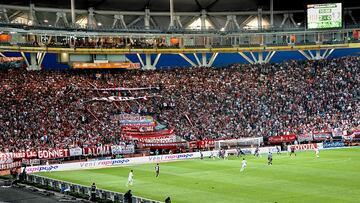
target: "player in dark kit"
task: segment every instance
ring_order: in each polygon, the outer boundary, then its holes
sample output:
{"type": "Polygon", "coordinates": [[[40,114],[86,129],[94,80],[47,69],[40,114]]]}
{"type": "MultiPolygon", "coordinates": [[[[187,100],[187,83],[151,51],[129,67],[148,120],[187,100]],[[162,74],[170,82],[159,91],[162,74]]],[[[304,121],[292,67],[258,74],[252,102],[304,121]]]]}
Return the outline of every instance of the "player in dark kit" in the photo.
{"type": "Polygon", "coordinates": [[[272,154],[269,150],[268,155],[268,165],[272,165],[272,154]]]}
{"type": "Polygon", "coordinates": [[[291,146],[291,150],[290,157],[293,153],[296,157],[295,149],[294,145],[292,148],[291,146]]]}
{"type": "Polygon", "coordinates": [[[160,176],[159,175],[160,170],[159,165],[159,163],[157,163],[155,167],[156,177],[160,176]]]}
{"type": "Polygon", "coordinates": [[[259,155],[259,148],[258,147],[255,149],[254,156],[259,157],[260,153],[259,155]]]}

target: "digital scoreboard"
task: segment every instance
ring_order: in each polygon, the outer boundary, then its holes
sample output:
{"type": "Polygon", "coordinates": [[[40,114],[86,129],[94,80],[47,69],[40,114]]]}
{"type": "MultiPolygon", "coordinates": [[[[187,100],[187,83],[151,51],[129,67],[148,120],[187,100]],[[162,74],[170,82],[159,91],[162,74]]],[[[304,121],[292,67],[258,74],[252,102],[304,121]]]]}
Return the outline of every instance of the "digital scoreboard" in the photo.
{"type": "Polygon", "coordinates": [[[337,28],[341,28],[342,26],[342,4],[340,3],[328,3],[326,4],[311,4],[307,5],[307,28],[310,29],[320,29],[337,28]]]}

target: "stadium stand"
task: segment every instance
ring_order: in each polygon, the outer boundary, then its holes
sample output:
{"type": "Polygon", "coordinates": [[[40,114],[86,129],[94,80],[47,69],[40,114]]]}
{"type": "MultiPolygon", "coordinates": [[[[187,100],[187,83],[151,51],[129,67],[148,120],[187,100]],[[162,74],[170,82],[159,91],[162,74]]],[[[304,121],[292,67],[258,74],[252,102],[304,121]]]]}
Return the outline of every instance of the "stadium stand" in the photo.
{"type": "Polygon", "coordinates": [[[15,69],[1,71],[0,92],[0,130],[0,151],[7,152],[38,148],[42,149],[93,146],[101,144],[117,144],[123,141],[120,130],[117,125],[109,122],[111,115],[116,112],[137,113],[153,116],[158,122],[175,129],[176,134],[187,140],[282,135],[292,133],[312,132],[337,128],[349,132],[360,127],[360,97],[359,56],[316,61],[291,61],[277,64],[247,65],[236,64],[223,68],[196,68],[148,71],[104,72],[100,78],[98,72],[73,71],[67,72],[55,72],[47,71],[31,72],[15,69]],[[100,102],[89,101],[96,96],[109,96],[119,94],[92,90],[93,87],[103,88],[110,87],[138,87],[159,86],[161,90],[155,89],[150,91],[122,91],[121,96],[136,96],[155,93],[162,96],[129,102],[100,102]]]}

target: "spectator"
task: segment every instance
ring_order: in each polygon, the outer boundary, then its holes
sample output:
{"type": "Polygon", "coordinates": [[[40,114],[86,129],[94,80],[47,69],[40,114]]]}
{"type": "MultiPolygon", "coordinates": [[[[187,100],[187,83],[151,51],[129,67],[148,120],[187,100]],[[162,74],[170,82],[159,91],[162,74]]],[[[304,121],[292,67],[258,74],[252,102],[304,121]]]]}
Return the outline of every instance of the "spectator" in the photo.
{"type": "Polygon", "coordinates": [[[165,199],[165,203],[171,203],[171,201],[170,197],[168,197],[165,199]]]}
{"type": "Polygon", "coordinates": [[[132,203],[132,197],[131,190],[128,190],[124,195],[124,197],[125,203],[132,203]]]}
{"type": "Polygon", "coordinates": [[[96,186],[94,182],[91,186],[91,197],[90,201],[91,201],[95,202],[96,200],[96,186]]]}

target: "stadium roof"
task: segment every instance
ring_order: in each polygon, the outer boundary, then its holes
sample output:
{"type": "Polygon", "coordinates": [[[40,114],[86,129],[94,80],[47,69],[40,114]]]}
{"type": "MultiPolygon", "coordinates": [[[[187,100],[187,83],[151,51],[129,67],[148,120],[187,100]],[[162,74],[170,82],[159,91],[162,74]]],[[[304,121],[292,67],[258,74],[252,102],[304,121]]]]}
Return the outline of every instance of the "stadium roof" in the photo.
{"type": "MultiPolygon", "coordinates": [[[[236,11],[255,10],[260,7],[268,10],[270,0],[174,0],[174,8],[175,12],[190,11],[199,11],[203,9],[213,12],[220,11],[236,11]]],[[[152,11],[169,11],[169,0],[75,0],[75,7],[78,9],[86,9],[90,7],[99,10],[114,10],[137,11],[142,11],[146,8],[148,8],[152,11]]],[[[287,0],[274,0],[274,10],[287,10],[304,9],[306,4],[317,3],[340,2],[344,3],[344,7],[356,6],[360,5],[360,1],[340,0],[295,0],[291,1],[287,0]]],[[[2,4],[15,5],[28,5],[32,3],[39,7],[70,8],[70,0],[62,0],[58,1],[48,0],[2,0],[2,4]]]]}

